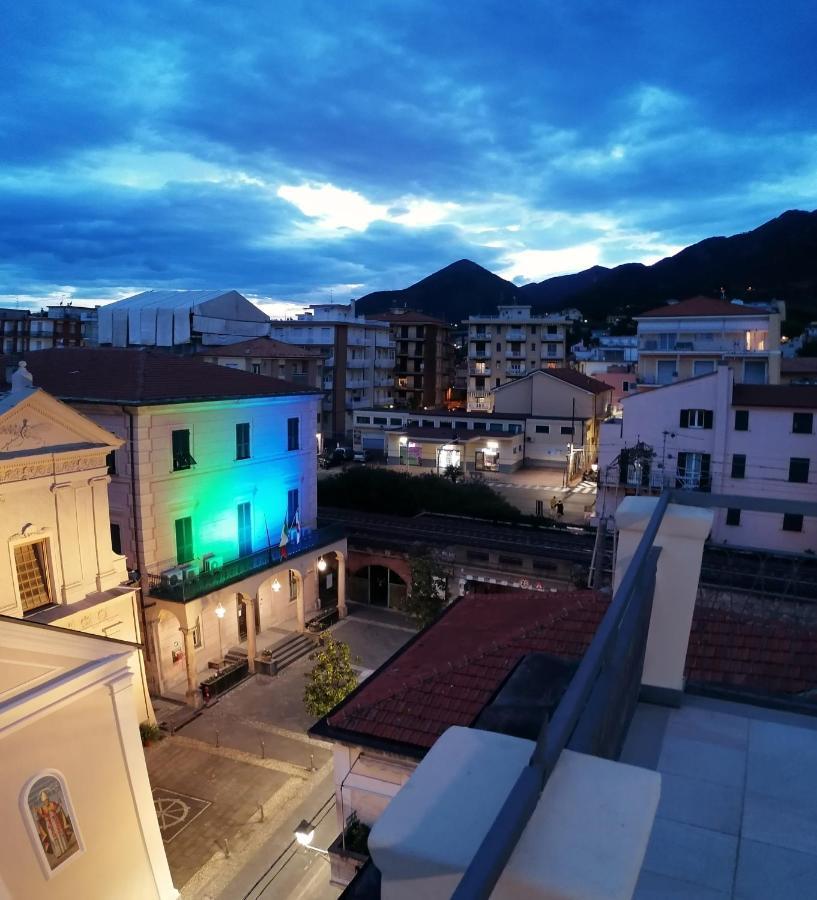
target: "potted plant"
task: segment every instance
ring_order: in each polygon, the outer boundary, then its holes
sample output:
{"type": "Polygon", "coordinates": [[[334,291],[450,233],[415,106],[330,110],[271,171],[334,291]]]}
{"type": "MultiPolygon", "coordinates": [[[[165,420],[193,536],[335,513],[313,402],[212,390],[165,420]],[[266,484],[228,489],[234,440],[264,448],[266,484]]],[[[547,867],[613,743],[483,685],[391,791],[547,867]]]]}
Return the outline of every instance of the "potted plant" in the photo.
{"type": "Polygon", "coordinates": [[[162,739],[163,735],[160,728],[157,724],[146,721],[140,723],[139,728],[143,747],[148,747],[162,739]]]}
{"type": "Polygon", "coordinates": [[[357,813],[353,811],[347,819],[346,828],[333,842],[328,849],[328,853],[330,861],[330,883],[339,886],[346,886],[354,877],[356,873],[366,862],[369,857],[368,846],[369,826],[360,822],[357,813]]]}

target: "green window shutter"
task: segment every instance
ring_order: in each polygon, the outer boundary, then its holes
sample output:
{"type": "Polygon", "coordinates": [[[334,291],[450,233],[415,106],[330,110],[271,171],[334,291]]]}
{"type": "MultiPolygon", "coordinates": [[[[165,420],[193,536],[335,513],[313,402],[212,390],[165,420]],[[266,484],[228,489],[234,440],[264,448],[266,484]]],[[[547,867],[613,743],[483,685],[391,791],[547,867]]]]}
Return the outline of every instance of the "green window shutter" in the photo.
{"type": "Polygon", "coordinates": [[[689,425],[689,410],[683,408],[680,412],[680,416],[679,427],[683,428],[687,428],[689,425]]]}
{"type": "Polygon", "coordinates": [[[191,561],[194,555],[193,550],[192,525],[192,520],[190,516],[175,520],[175,530],[177,554],[177,563],[182,564],[191,561]]]}
{"type": "Polygon", "coordinates": [[[713,429],[713,410],[704,410],[704,423],[703,427],[706,429],[713,429]]]}

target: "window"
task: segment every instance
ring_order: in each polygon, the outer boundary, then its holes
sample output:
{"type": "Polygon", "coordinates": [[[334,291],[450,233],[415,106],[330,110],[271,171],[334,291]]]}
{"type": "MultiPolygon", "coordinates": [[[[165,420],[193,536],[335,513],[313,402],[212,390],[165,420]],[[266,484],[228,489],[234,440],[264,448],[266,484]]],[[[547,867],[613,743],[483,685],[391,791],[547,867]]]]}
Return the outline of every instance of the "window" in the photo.
{"type": "Polygon", "coordinates": [[[623,392],[629,392],[629,381],[624,380],[626,381],[623,381],[622,388],[623,392]]]}
{"type": "Polygon", "coordinates": [[[498,376],[495,380],[495,386],[498,387],[499,387],[501,383],[501,380],[498,376]]]}
{"type": "Polygon", "coordinates": [[[484,551],[474,550],[466,550],[466,559],[473,561],[480,561],[485,562],[489,561],[489,553],[484,551]]]}
{"type": "Polygon", "coordinates": [[[294,571],[290,569],[288,573],[289,577],[289,602],[293,602],[297,600],[298,590],[298,585],[297,576],[294,571]]]}
{"type": "Polygon", "coordinates": [[[192,456],[190,450],[190,432],[188,429],[172,430],[172,445],[173,471],[185,470],[196,464],[195,460],[192,456]]]}
{"type": "Polygon", "coordinates": [[[251,505],[248,501],[237,505],[237,521],[238,553],[239,557],[248,556],[252,554],[252,536],[251,513],[251,505]]]}
{"type": "Polygon", "coordinates": [[[538,434],[550,434],[550,425],[535,425],[535,432],[538,434]]]}
{"type": "Polygon", "coordinates": [[[811,461],[807,458],[798,458],[794,457],[790,458],[788,482],[804,483],[808,483],[809,477],[809,463],[811,461]]]}
{"type": "Polygon", "coordinates": [[[236,435],[236,459],[241,460],[250,458],[250,427],[249,423],[237,423],[235,427],[236,435]]]}
{"type": "Polygon", "coordinates": [[[726,526],[740,526],[741,511],[739,508],[728,508],[726,514],[726,526]]]}
{"type": "Polygon", "coordinates": [[[676,488],[706,491],[710,490],[710,480],[711,458],[709,454],[689,452],[678,452],[676,479],[676,488]]]}
{"type": "Polygon", "coordinates": [[[803,516],[799,514],[794,514],[786,513],[783,517],[782,529],[786,531],[801,532],[803,527],[803,516]]]}
{"type": "Polygon", "coordinates": [[[498,559],[499,564],[507,565],[517,567],[522,567],[523,563],[522,559],[517,557],[499,554],[498,559]]]}
{"type": "Polygon", "coordinates": [[[538,560],[534,559],[532,565],[534,570],[547,571],[557,571],[557,565],[553,563],[542,560],[538,560]]]}
{"type": "Polygon", "coordinates": [[[550,335],[554,335],[558,333],[558,331],[557,326],[553,325],[548,325],[547,328],[547,333],[550,335]]]}
{"type": "MultiPolygon", "coordinates": [[[[357,424],[370,424],[371,420],[369,416],[363,416],[359,415],[357,418],[357,424]]],[[[399,420],[398,423],[399,425],[399,420]]]]}
{"type": "Polygon", "coordinates": [[[109,475],[113,475],[117,474],[116,463],[116,453],[112,450],[106,455],[106,459],[107,471],[109,475]]]}
{"type": "Polygon", "coordinates": [[[251,370],[252,374],[261,375],[261,363],[251,363],[251,370]]]}
{"type": "Polygon", "coordinates": [[[29,612],[52,604],[51,589],[49,575],[46,540],[17,545],[14,549],[15,563],[19,592],[23,613],[29,612]]]}
{"type": "Polygon", "coordinates": [[[292,451],[300,449],[299,444],[299,418],[295,417],[287,419],[288,445],[288,451],[292,451]]]}
{"type": "Polygon", "coordinates": [[[731,477],[735,479],[741,479],[745,478],[746,462],[746,454],[733,454],[732,458],[731,477]]]}
{"type": "Polygon", "coordinates": [[[112,522],[110,523],[111,543],[112,549],[114,553],[120,555],[122,554],[121,543],[121,534],[119,525],[112,522]]]}
{"type": "Polygon", "coordinates": [[[288,491],[287,502],[287,527],[291,527],[295,520],[299,507],[299,493],[298,489],[292,489],[288,491]]]}
{"type": "Polygon", "coordinates": [[[561,426],[560,431],[561,435],[566,435],[573,436],[573,428],[570,426],[561,426]]]}
{"type": "Polygon", "coordinates": [[[501,342],[497,342],[496,345],[496,350],[497,352],[501,352],[501,346],[502,348],[501,342]]]}
{"type": "Polygon", "coordinates": [[[690,428],[711,429],[713,426],[713,414],[712,410],[694,409],[680,410],[680,428],[690,428]]]}
{"type": "Polygon", "coordinates": [[[455,428],[458,429],[467,430],[468,428],[468,422],[466,421],[456,421],[455,424],[455,428]]]}
{"type": "Polygon", "coordinates": [[[734,430],[739,431],[749,431],[749,410],[735,410],[734,430]]]}
{"type": "Polygon", "coordinates": [[[378,425],[387,425],[387,417],[373,417],[373,424],[378,425]]]}
{"type": "Polygon", "coordinates": [[[390,425],[395,426],[401,426],[402,424],[402,419],[400,418],[391,418],[390,421],[390,425]]]}
{"type": "Polygon", "coordinates": [[[813,413],[794,413],[793,416],[792,431],[796,434],[812,434],[813,430],[813,413]]]}
{"type": "Polygon", "coordinates": [[[489,431],[494,432],[503,432],[503,425],[500,423],[489,423],[489,431]]]}
{"type": "Polygon", "coordinates": [[[693,376],[695,377],[700,376],[714,372],[715,368],[715,364],[714,360],[696,360],[693,364],[693,376]]]}
{"type": "Polygon", "coordinates": [[[473,431],[486,431],[486,422],[474,422],[473,427],[473,431]]]}
{"type": "Polygon", "coordinates": [[[423,419],[422,422],[422,427],[427,428],[433,428],[435,427],[435,423],[433,420],[423,419]]]}
{"type": "Polygon", "coordinates": [[[534,324],[529,325],[530,333],[532,336],[536,335],[537,330],[537,326],[534,324]]]}
{"type": "Polygon", "coordinates": [[[191,561],[194,555],[192,531],[192,519],[190,516],[175,520],[176,554],[178,564],[182,564],[191,561]]]}
{"type": "Polygon", "coordinates": [[[530,349],[533,353],[536,349],[536,343],[534,342],[533,341],[530,345],[530,349]]]}
{"type": "Polygon", "coordinates": [[[200,617],[197,617],[196,622],[194,626],[192,634],[193,638],[193,644],[195,648],[201,648],[203,645],[201,624],[200,617]]]}
{"type": "Polygon", "coordinates": [[[675,370],[675,362],[670,360],[658,360],[656,367],[656,382],[659,384],[671,384],[677,374],[675,370]]]}
{"type": "Polygon", "coordinates": [[[550,356],[555,355],[557,351],[557,343],[547,343],[547,354],[550,356]]]}
{"type": "Polygon", "coordinates": [[[475,469],[478,471],[499,471],[499,455],[494,452],[482,450],[475,451],[475,469]]]}

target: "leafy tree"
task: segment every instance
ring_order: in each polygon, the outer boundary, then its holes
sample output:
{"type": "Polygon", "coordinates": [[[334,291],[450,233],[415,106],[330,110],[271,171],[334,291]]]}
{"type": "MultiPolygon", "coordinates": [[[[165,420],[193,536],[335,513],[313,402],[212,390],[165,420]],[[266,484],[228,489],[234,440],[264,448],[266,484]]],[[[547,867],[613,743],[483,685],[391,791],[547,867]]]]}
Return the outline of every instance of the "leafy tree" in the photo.
{"type": "Polygon", "coordinates": [[[405,610],[415,621],[419,628],[424,628],[437,618],[447,603],[447,572],[435,559],[428,555],[412,558],[411,565],[411,587],[405,602],[405,610]]]}
{"type": "Polygon", "coordinates": [[[304,694],[304,703],[308,712],[317,717],[324,716],[357,687],[357,676],[352,665],[351,651],[347,644],[337,641],[329,634],[324,634],[319,637],[318,648],[308,657],[315,662],[313,669],[305,676],[308,680],[304,694]]]}
{"type": "Polygon", "coordinates": [[[451,464],[446,467],[445,473],[445,477],[455,484],[462,478],[463,472],[461,465],[455,465],[451,464]]]}

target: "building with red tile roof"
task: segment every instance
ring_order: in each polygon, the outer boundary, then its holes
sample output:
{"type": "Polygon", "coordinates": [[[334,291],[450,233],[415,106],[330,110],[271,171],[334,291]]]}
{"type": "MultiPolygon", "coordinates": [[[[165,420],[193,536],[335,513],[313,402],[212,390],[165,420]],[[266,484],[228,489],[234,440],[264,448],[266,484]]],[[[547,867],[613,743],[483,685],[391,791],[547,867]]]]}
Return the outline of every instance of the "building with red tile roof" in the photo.
{"type": "Polygon", "coordinates": [[[722,299],[717,299],[702,295],[698,295],[678,302],[671,302],[644,312],[635,317],[636,321],[647,318],[710,317],[722,318],[720,317],[755,315],[767,316],[770,311],[767,307],[758,307],[722,299]]]}
{"type": "Polygon", "coordinates": [[[255,374],[275,377],[303,386],[323,389],[324,351],[318,347],[292,344],[266,337],[262,337],[221,346],[203,346],[199,348],[200,358],[204,361],[255,374]]]}

